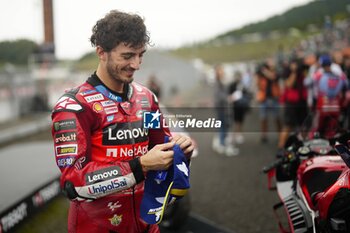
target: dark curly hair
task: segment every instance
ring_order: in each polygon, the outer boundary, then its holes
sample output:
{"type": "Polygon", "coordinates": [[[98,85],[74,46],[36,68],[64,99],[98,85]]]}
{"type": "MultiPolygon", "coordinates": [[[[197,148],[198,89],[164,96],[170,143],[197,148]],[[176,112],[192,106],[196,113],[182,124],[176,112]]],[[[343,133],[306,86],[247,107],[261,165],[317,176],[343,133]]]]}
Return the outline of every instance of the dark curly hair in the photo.
{"type": "Polygon", "coordinates": [[[92,34],[90,40],[93,47],[100,46],[107,52],[111,51],[113,48],[121,43],[124,43],[134,48],[138,48],[150,43],[150,38],[143,19],[139,15],[126,13],[115,10],[112,10],[103,18],[97,21],[95,25],[92,30],[92,34]]]}

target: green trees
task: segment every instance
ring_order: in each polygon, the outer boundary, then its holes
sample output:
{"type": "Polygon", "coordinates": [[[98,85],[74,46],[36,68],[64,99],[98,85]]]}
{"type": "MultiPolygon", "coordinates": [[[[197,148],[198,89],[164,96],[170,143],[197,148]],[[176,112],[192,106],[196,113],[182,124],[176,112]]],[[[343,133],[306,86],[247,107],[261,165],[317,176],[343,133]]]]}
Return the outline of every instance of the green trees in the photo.
{"type": "Polygon", "coordinates": [[[9,63],[11,63],[17,65],[23,65],[27,64],[29,56],[38,50],[38,46],[35,42],[25,39],[18,39],[20,40],[10,41],[4,41],[0,42],[0,64],[9,63]]]}
{"type": "Polygon", "coordinates": [[[345,18],[349,17],[348,7],[350,7],[350,0],[315,0],[305,5],[293,8],[280,15],[273,16],[264,21],[250,24],[243,27],[237,30],[233,30],[226,33],[217,37],[217,38],[234,37],[241,36],[245,34],[252,33],[266,33],[272,31],[277,30],[282,32],[287,30],[292,27],[303,31],[311,24],[321,27],[324,25],[325,16],[329,16],[332,20],[338,19],[345,18]]]}

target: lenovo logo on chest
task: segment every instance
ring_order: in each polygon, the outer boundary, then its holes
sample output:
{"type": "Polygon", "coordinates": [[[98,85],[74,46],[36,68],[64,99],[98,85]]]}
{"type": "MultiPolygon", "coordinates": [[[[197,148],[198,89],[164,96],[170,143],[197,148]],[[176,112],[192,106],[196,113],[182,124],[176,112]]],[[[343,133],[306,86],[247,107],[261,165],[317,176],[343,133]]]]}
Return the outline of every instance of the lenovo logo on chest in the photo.
{"type": "Polygon", "coordinates": [[[118,145],[133,144],[143,142],[148,140],[148,129],[143,128],[142,121],[136,121],[138,122],[123,123],[119,123],[112,125],[109,126],[103,129],[103,145],[118,145]]]}

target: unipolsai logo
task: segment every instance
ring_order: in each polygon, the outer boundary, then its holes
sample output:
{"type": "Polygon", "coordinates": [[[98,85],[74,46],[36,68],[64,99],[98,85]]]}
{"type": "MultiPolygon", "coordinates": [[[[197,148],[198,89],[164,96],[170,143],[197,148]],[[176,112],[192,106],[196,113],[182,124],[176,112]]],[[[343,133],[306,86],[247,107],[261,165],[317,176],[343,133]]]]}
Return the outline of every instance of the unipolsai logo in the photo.
{"type": "Polygon", "coordinates": [[[143,115],[143,124],[144,128],[149,129],[160,129],[161,127],[161,117],[160,119],[161,114],[158,109],[156,112],[144,112],[143,115]]]}

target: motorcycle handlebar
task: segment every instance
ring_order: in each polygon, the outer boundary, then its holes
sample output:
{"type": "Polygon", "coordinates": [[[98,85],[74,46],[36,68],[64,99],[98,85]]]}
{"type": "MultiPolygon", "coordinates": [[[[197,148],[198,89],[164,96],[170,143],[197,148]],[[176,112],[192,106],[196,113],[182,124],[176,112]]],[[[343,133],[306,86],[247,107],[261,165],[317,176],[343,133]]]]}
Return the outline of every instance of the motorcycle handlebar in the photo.
{"type": "Polygon", "coordinates": [[[268,173],[268,172],[282,164],[284,162],[284,158],[279,158],[279,159],[275,161],[271,164],[267,166],[263,167],[262,171],[264,172],[262,173],[268,173]]]}

